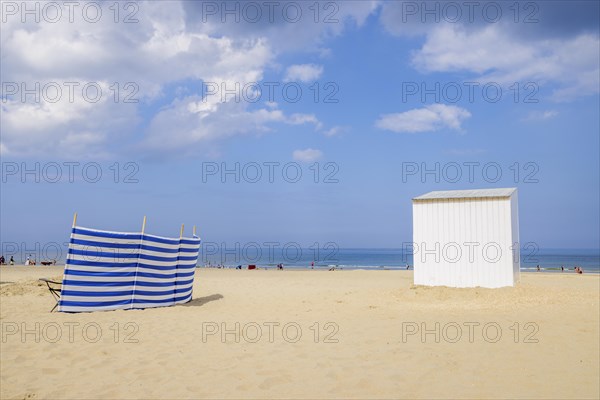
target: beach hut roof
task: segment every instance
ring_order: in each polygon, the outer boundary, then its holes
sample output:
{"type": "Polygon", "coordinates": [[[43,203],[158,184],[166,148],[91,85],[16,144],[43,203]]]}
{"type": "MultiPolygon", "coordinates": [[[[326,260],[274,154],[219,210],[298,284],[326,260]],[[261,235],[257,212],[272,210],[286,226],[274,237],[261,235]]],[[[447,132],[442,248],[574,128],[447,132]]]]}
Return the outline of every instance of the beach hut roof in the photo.
{"type": "Polygon", "coordinates": [[[433,191],[414,198],[413,201],[426,200],[457,199],[465,199],[488,198],[508,198],[518,189],[514,188],[495,188],[493,189],[458,190],[442,191],[433,191]]]}

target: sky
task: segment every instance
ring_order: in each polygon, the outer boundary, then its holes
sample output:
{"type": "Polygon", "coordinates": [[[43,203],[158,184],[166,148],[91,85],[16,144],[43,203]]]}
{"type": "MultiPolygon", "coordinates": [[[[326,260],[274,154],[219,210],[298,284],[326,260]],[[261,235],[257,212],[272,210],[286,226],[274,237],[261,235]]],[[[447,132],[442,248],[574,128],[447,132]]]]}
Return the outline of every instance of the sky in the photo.
{"type": "Polygon", "coordinates": [[[139,231],[144,215],[148,218],[146,232],[176,237],[183,222],[188,235],[195,224],[203,241],[234,247],[236,243],[297,243],[302,247],[336,245],[340,247],[399,248],[412,238],[412,198],[430,191],[501,187],[518,187],[521,243],[534,243],[541,248],[600,248],[600,230],[600,72],[599,5],[598,1],[476,2],[345,1],[207,2],[1,2],[1,98],[0,151],[2,174],[0,239],[4,250],[15,245],[23,252],[68,240],[74,211],[80,226],[111,230],[139,231]]]}

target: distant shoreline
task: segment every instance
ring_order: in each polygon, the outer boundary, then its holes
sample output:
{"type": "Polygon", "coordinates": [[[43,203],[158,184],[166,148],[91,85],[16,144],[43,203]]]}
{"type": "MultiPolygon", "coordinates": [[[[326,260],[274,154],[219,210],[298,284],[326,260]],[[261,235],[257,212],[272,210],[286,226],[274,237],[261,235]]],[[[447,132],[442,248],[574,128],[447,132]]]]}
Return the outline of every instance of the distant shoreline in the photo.
{"type": "MultiPolygon", "coordinates": [[[[414,272],[412,265],[408,271],[405,267],[384,266],[386,267],[364,266],[336,266],[335,271],[401,271],[414,272]]],[[[535,267],[521,268],[520,272],[526,274],[549,274],[554,275],[558,274],[575,275],[573,268],[566,269],[563,271],[554,267],[550,268],[541,267],[541,271],[537,271],[535,267]]],[[[14,265],[4,265],[0,266],[1,269],[10,268],[29,268],[33,269],[52,268],[59,268],[63,271],[65,264],[48,265],[31,265],[27,266],[23,264],[16,264],[14,265]]],[[[284,266],[284,271],[328,271],[332,266],[315,266],[314,268],[302,266],[292,266],[284,266]]],[[[236,266],[230,265],[228,266],[220,267],[196,266],[197,269],[204,270],[235,270],[236,266]]],[[[584,269],[583,275],[596,275],[600,274],[600,270],[596,269],[584,269]]],[[[256,270],[268,271],[277,270],[276,266],[263,266],[257,265],[256,270]]],[[[241,270],[248,270],[248,264],[243,264],[241,270]]]]}

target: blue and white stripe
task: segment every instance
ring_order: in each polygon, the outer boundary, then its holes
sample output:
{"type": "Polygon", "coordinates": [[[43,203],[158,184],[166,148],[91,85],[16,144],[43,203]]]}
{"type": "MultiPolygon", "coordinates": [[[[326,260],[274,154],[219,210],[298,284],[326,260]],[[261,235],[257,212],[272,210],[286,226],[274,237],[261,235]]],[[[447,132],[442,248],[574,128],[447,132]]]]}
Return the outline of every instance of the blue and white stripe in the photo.
{"type": "Polygon", "coordinates": [[[168,306],[191,301],[195,270],[201,241],[198,237],[175,239],[139,233],[127,233],[103,231],[79,227],[73,227],[66,262],[58,311],[69,312],[83,312],[100,310],[133,309],[168,306]]]}

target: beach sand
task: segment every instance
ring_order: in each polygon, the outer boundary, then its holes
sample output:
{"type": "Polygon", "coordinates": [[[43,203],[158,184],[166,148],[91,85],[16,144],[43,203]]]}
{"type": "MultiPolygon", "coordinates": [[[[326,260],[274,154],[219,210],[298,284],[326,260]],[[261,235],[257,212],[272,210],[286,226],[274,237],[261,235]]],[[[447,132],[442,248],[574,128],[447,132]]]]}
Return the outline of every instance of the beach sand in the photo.
{"type": "Polygon", "coordinates": [[[600,398],[599,275],[523,273],[518,287],[498,289],[463,289],[412,287],[412,271],[263,271],[200,269],[196,273],[193,301],[185,305],[157,309],[70,314],[49,312],[54,303],[45,286],[37,282],[36,278],[61,278],[63,267],[1,267],[0,272],[0,321],[2,325],[0,395],[2,399],[45,398],[61,399],[136,398],[286,398],[290,399],[317,398],[600,398]]]}

